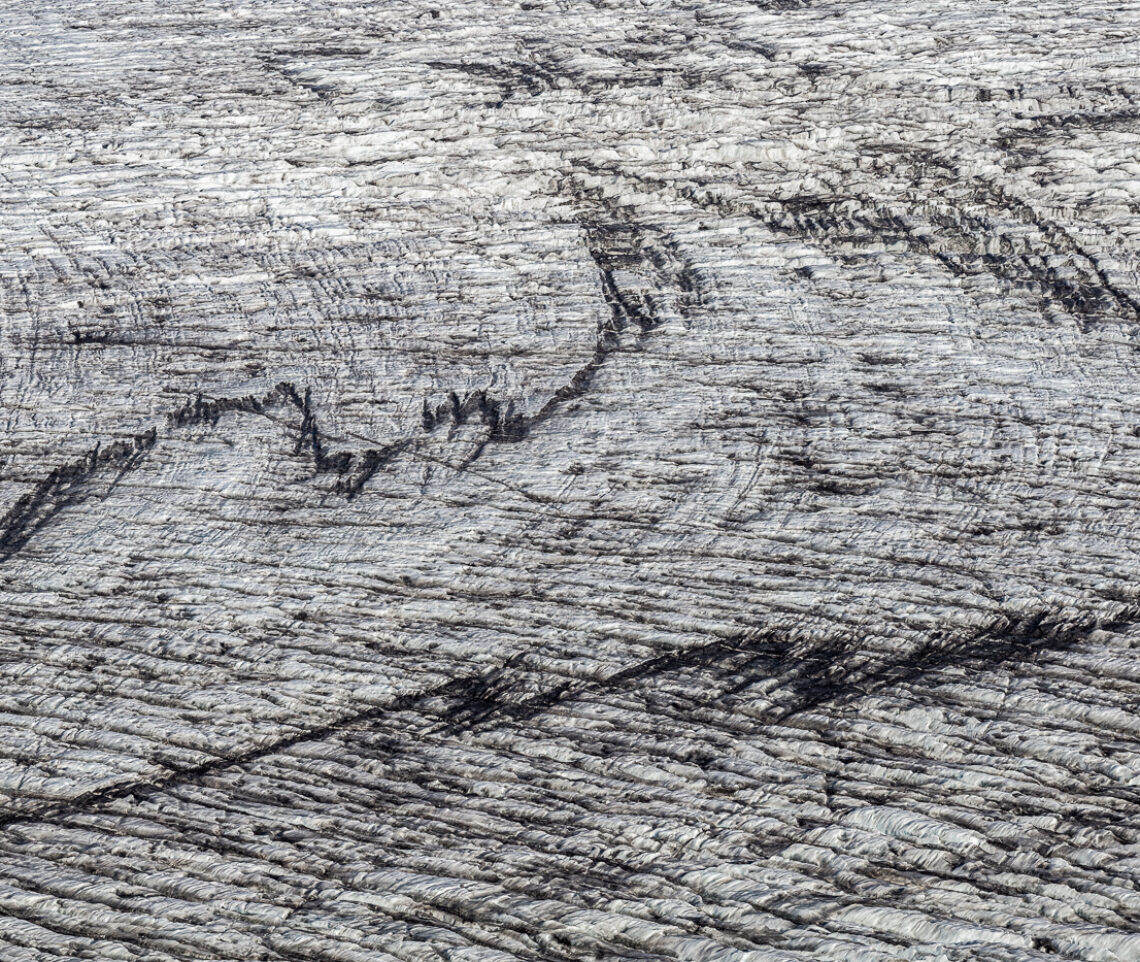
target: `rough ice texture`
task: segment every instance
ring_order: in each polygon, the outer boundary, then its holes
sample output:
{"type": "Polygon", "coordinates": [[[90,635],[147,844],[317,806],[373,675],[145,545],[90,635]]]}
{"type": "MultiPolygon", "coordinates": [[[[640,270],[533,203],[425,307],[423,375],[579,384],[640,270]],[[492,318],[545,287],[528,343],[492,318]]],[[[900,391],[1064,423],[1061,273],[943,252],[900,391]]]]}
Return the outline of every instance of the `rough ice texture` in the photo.
{"type": "Polygon", "coordinates": [[[1007,962],[1140,959],[1140,338],[1140,3],[959,0],[594,0],[343,0],[2,0],[0,81],[0,959],[393,960],[613,959],[1007,962]]]}

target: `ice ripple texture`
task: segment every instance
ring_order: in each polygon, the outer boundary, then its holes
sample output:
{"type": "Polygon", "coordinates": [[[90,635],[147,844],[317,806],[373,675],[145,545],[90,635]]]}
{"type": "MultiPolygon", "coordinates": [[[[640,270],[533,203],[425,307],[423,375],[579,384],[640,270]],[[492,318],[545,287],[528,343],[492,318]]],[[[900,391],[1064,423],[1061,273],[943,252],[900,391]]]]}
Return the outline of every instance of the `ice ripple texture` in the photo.
{"type": "Polygon", "coordinates": [[[1140,272],[1140,4],[929,0],[525,0],[342,0],[0,0],[0,959],[257,960],[824,962],[1140,961],[1140,272]]]}

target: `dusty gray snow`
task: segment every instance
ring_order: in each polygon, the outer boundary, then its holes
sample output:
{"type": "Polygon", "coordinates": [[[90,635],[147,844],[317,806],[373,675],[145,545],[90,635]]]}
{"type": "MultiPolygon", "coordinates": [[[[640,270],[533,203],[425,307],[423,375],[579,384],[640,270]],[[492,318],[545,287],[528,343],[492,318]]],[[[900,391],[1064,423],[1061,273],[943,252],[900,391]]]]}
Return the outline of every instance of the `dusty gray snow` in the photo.
{"type": "Polygon", "coordinates": [[[1140,522],[1140,4],[916,0],[635,3],[535,0],[524,2],[0,1],[0,672],[0,959],[577,960],[1140,960],[1140,591],[1136,583],[1140,522]]]}

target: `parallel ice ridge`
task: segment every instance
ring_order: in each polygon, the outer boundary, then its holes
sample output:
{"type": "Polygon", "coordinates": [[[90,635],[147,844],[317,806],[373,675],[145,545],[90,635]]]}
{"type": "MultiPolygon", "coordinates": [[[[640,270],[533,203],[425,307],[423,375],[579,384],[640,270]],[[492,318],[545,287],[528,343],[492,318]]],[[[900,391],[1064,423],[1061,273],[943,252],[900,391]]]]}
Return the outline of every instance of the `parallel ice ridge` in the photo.
{"type": "Polygon", "coordinates": [[[1140,958],[1140,586],[1140,4],[785,0],[414,2],[7,0],[0,12],[0,958],[244,959],[1127,960],[1140,958]]]}

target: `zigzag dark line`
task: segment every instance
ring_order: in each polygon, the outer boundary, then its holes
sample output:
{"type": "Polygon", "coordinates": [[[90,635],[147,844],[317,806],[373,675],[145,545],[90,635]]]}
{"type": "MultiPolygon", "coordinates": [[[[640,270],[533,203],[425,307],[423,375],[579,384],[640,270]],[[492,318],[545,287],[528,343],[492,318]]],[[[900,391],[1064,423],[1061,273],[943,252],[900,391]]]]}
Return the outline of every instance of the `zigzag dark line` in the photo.
{"type": "MultiPolygon", "coordinates": [[[[421,422],[425,435],[442,424],[461,425],[474,416],[487,428],[486,435],[465,460],[463,468],[475,461],[490,442],[520,442],[536,427],[549,419],[562,407],[585,394],[608,356],[617,348],[620,336],[633,324],[641,337],[661,324],[653,304],[621,291],[613,276],[619,259],[636,259],[637,230],[625,224],[609,225],[583,224],[591,239],[588,251],[599,272],[602,293],[610,314],[599,323],[591,356],[532,416],[515,414],[513,400],[499,401],[480,389],[461,399],[452,391],[447,401],[432,410],[424,400],[421,422]],[[606,233],[629,232],[634,235],[627,248],[612,252],[604,241],[606,233]]],[[[334,490],[352,500],[384,466],[416,446],[419,439],[410,434],[377,447],[331,452],[314,410],[310,387],[302,391],[292,382],[282,382],[266,394],[208,400],[200,396],[165,417],[171,428],[217,423],[223,414],[232,413],[265,415],[271,409],[290,405],[302,415],[293,454],[309,453],[317,474],[337,474],[334,490]]],[[[137,467],[161,437],[156,426],[128,441],[118,441],[104,449],[98,444],[81,457],[53,470],[0,518],[0,563],[9,559],[67,507],[76,506],[95,496],[94,483],[108,468],[118,468],[116,479],[107,487],[107,494],[122,476],[137,467]]],[[[678,281],[685,294],[691,293],[692,279],[685,276],[678,281]]]]}

